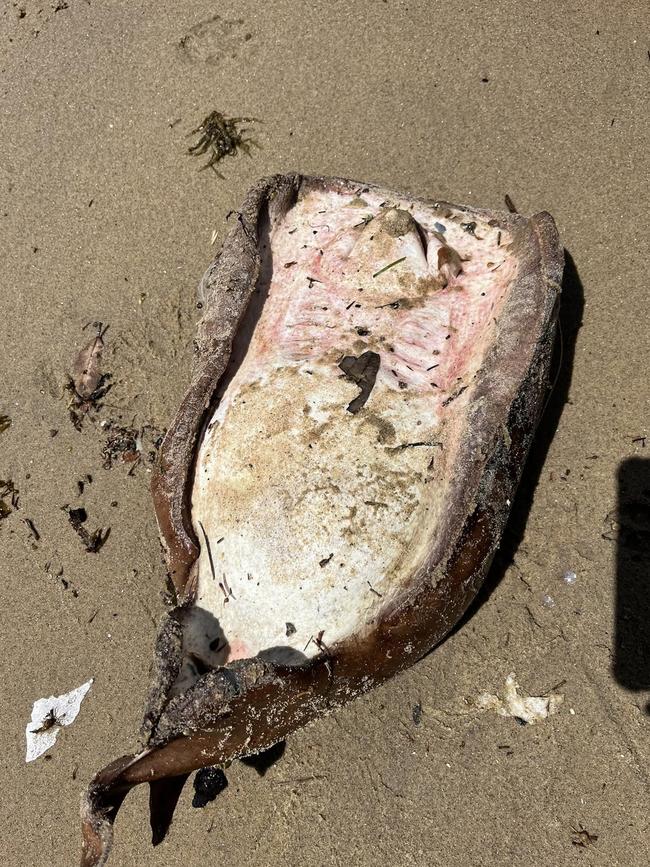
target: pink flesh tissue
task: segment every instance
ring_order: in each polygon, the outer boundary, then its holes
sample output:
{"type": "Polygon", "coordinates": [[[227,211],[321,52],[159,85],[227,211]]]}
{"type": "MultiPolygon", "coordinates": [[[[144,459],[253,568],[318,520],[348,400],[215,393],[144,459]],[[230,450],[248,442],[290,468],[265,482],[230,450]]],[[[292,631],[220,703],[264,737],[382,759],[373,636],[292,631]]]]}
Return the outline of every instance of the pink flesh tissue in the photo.
{"type": "Polygon", "coordinates": [[[270,229],[266,268],[272,276],[249,347],[212,415],[198,454],[192,500],[192,520],[201,545],[196,602],[185,615],[186,665],[175,689],[180,691],[197,676],[196,660],[209,667],[260,653],[292,665],[373,626],[380,609],[397,597],[417,567],[439,521],[467,402],[517,269],[508,233],[445,205],[438,211],[406,200],[382,201],[372,192],[362,195],[321,190],[309,192],[270,229]],[[369,377],[362,401],[363,384],[354,370],[369,377]]]}

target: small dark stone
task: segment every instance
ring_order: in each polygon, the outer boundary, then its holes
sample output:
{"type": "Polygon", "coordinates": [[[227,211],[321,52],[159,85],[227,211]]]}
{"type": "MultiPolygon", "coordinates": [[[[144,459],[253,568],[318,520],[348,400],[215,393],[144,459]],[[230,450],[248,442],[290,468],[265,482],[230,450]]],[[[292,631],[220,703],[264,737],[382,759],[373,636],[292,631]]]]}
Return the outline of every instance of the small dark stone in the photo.
{"type": "Polygon", "coordinates": [[[422,719],[423,709],[420,701],[413,706],[412,711],[412,718],[415,725],[419,725],[422,719]]]}
{"type": "Polygon", "coordinates": [[[193,808],[202,808],[215,799],[228,785],[227,779],[222,769],[218,767],[212,766],[199,769],[196,774],[193,782],[194,792],[192,803],[193,808]]]}
{"type": "Polygon", "coordinates": [[[294,624],[290,622],[286,622],[286,636],[289,637],[297,632],[296,628],[294,624]]]}

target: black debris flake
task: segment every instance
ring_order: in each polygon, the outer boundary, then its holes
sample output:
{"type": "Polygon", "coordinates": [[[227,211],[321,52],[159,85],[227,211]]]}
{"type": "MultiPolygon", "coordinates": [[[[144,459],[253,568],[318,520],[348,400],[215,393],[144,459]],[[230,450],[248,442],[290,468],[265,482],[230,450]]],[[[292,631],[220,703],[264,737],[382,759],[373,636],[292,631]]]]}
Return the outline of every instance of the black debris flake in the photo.
{"type": "Polygon", "coordinates": [[[359,395],[351,401],[346,410],[353,414],[357,413],[366,403],[373,389],[380,366],[380,355],[369,350],[357,357],[352,355],[345,356],[338,365],[348,379],[358,385],[361,390],[359,395]]]}
{"type": "Polygon", "coordinates": [[[420,725],[422,720],[423,710],[421,702],[417,702],[412,709],[412,718],[415,725],[420,725]]]}
{"type": "Polygon", "coordinates": [[[575,830],[572,836],[572,845],[582,848],[586,848],[598,840],[598,835],[591,833],[580,824],[577,830],[575,830]]]}
{"type": "Polygon", "coordinates": [[[85,524],[88,518],[86,509],[82,507],[73,508],[66,505],[62,507],[67,513],[71,525],[83,543],[87,553],[97,553],[103,546],[107,540],[110,534],[110,527],[102,528],[98,528],[93,531],[88,530],[85,524]]]}
{"type": "Polygon", "coordinates": [[[203,808],[209,803],[215,800],[218,795],[228,786],[228,781],[223,770],[218,767],[212,766],[199,769],[196,774],[193,783],[194,793],[192,804],[193,808],[203,808]]]}

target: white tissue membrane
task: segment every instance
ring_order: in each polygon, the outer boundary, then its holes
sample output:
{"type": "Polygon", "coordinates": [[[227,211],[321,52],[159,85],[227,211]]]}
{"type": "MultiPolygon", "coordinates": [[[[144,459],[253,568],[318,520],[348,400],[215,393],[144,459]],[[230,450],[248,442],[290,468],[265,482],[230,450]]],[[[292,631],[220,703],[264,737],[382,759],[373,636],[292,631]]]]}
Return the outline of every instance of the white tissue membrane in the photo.
{"type": "Polygon", "coordinates": [[[185,647],[198,670],[263,652],[291,665],[371,626],[381,608],[397,594],[422,559],[438,523],[474,380],[481,366],[518,267],[508,232],[449,206],[432,207],[406,200],[382,202],[375,193],[308,192],[271,230],[267,256],[272,267],[268,293],[245,356],[214,411],[199,451],[192,497],[192,518],[201,547],[196,605],[185,615],[185,647]]]}

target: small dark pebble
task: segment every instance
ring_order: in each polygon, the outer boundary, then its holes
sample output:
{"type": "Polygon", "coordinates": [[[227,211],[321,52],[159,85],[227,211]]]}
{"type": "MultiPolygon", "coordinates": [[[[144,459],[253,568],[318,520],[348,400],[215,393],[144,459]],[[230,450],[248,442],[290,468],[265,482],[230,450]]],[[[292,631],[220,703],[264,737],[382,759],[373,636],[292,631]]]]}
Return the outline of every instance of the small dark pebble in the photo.
{"type": "Polygon", "coordinates": [[[196,774],[193,782],[194,792],[192,803],[193,808],[202,808],[215,799],[228,785],[227,779],[222,769],[218,767],[213,766],[199,769],[196,774]]]}
{"type": "Polygon", "coordinates": [[[297,632],[296,628],[294,624],[290,622],[286,622],[286,636],[289,637],[297,632]]]}
{"type": "Polygon", "coordinates": [[[412,718],[415,725],[420,725],[422,720],[423,710],[422,706],[420,701],[413,706],[412,711],[412,718]]]}

